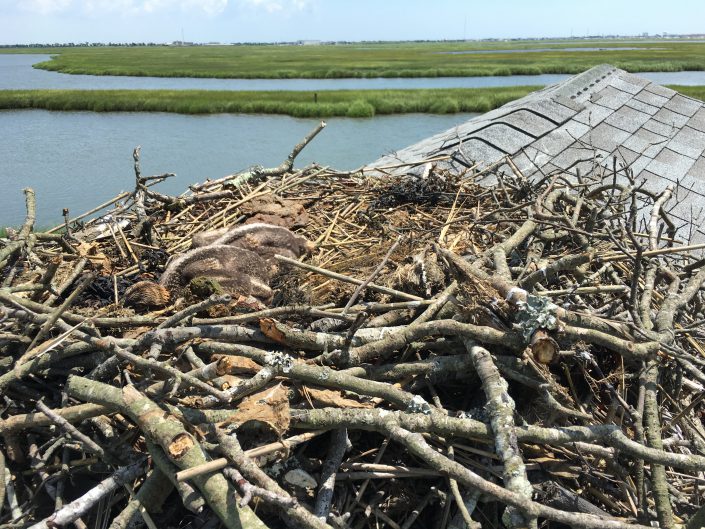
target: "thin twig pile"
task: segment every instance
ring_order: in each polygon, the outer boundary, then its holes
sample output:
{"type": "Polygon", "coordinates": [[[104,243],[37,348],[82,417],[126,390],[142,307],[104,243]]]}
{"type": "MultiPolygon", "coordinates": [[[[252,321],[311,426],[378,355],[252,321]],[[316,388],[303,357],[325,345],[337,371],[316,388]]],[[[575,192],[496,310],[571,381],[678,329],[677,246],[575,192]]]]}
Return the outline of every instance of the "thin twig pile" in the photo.
{"type": "Polygon", "coordinates": [[[267,527],[346,528],[581,527],[588,528],[704,526],[705,432],[702,423],[705,365],[703,338],[705,262],[695,254],[705,246],[684,241],[667,213],[672,187],[657,196],[643,189],[628,168],[597,169],[576,181],[558,173],[530,183],[521,173],[493,167],[454,173],[426,160],[391,168],[384,178],[316,166],[294,169],[295,156],[321,130],[320,126],[276,169],[257,168],[195,186],[178,198],[160,194],[153,186],[170,175],[143,178],[135,150],[136,190],[118,195],[109,214],[86,222],[67,218],[64,226],[45,233],[34,233],[34,193],[27,189],[27,223],[0,248],[0,388],[3,398],[0,425],[0,527],[267,527]],[[313,254],[296,259],[278,255],[271,304],[225,289],[215,281],[192,281],[154,305],[125,303],[135,283],[158,280],[171,257],[208,242],[212,229],[224,233],[246,221],[285,226],[316,244],[313,254]]]}

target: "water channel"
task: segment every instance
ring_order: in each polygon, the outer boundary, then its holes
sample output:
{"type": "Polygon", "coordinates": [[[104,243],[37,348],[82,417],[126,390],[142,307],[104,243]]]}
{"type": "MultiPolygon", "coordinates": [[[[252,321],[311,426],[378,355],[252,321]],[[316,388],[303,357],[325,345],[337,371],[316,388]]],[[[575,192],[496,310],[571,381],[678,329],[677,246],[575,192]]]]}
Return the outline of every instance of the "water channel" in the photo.
{"type": "MultiPolygon", "coordinates": [[[[72,75],[32,68],[32,64],[49,60],[50,55],[26,54],[0,54],[0,89],[158,89],[181,90],[193,89],[204,90],[286,90],[311,91],[361,89],[418,89],[441,88],[473,88],[528,85],[547,85],[556,83],[568,78],[568,74],[519,75],[511,76],[407,78],[314,79],[236,79],[115,76],[72,75]]],[[[651,72],[637,74],[662,84],[705,85],[705,71],[688,71],[684,72],[651,72]]]]}
{"type": "MultiPolygon", "coordinates": [[[[319,121],[312,119],[299,119],[286,116],[225,114],[197,116],[161,113],[118,113],[27,111],[0,111],[0,226],[20,225],[24,218],[23,187],[33,187],[37,195],[37,226],[46,227],[61,220],[61,208],[69,207],[72,215],[81,213],[123,191],[133,189],[132,149],[138,145],[142,145],[142,170],[145,175],[173,172],[178,175],[159,185],[157,189],[169,194],[180,194],[190,184],[210,178],[218,178],[257,164],[269,167],[280,164],[292,149],[319,121]]],[[[473,114],[436,115],[406,114],[363,119],[333,118],[327,120],[328,125],[297,159],[297,168],[313,161],[340,169],[354,169],[390,152],[404,147],[469,119],[473,114]]]]}

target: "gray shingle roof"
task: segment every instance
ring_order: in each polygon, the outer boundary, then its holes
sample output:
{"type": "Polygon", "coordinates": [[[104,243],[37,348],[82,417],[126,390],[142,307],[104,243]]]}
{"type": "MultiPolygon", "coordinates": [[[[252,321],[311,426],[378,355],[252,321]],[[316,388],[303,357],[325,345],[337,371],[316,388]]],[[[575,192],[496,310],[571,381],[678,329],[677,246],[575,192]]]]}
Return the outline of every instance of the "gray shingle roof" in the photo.
{"type": "Polygon", "coordinates": [[[441,155],[452,155],[450,164],[456,167],[494,164],[507,155],[527,177],[560,168],[570,173],[589,170],[596,155],[604,166],[611,168],[615,155],[619,163],[628,164],[636,177],[646,179],[646,187],[659,192],[669,183],[679,183],[678,202],[672,214],[686,222],[691,219],[691,213],[705,205],[705,103],[608,65],[600,65],[560,83],[535,92],[395,153],[386,156],[369,165],[376,167],[441,155]]]}

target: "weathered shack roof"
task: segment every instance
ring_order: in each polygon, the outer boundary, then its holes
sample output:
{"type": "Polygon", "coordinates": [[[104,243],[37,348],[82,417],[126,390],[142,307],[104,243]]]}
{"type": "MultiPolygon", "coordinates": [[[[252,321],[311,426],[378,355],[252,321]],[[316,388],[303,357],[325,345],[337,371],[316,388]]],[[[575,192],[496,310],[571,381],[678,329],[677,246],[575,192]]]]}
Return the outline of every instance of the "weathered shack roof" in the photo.
{"type": "Polygon", "coordinates": [[[691,208],[705,203],[705,103],[608,65],[600,65],[555,85],[547,87],[378,160],[370,165],[377,166],[447,154],[452,156],[451,163],[459,168],[480,164],[493,164],[508,155],[526,177],[559,169],[575,174],[578,169],[584,174],[592,167],[596,157],[603,166],[611,167],[615,155],[619,162],[630,165],[635,176],[646,181],[646,187],[656,191],[662,190],[669,182],[678,184],[675,216],[686,221],[691,220],[691,208]]]}

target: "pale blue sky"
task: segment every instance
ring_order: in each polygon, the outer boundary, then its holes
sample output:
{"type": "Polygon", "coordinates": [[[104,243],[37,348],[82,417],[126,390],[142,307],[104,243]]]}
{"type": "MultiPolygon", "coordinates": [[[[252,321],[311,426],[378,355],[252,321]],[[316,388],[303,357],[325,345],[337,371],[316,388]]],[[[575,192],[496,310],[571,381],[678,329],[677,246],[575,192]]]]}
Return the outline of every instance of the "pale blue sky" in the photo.
{"type": "Polygon", "coordinates": [[[0,0],[0,44],[42,42],[118,42],[141,41],[167,42],[180,39],[182,30],[187,41],[252,42],[292,41],[302,39],[335,40],[392,40],[530,37],[555,37],[590,34],[705,33],[705,0],[591,0],[585,1],[529,0],[352,0],[0,0]]]}

